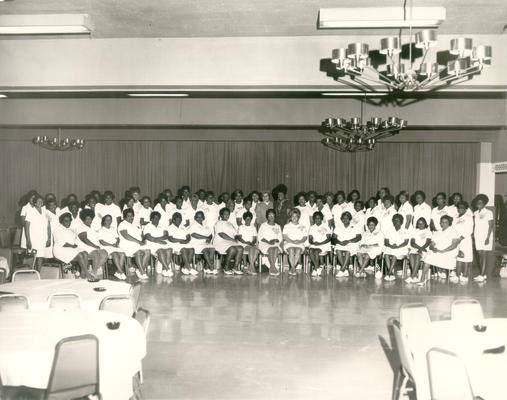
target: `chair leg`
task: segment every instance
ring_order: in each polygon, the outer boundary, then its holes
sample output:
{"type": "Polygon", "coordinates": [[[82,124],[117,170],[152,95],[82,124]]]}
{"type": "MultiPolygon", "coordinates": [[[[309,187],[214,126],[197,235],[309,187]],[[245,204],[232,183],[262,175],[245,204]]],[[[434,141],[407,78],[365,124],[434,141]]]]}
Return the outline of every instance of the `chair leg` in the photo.
{"type": "Polygon", "coordinates": [[[392,400],[399,400],[400,396],[400,392],[403,378],[402,374],[401,369],[398,369],[395,373],[393,385],[392,400]]]}

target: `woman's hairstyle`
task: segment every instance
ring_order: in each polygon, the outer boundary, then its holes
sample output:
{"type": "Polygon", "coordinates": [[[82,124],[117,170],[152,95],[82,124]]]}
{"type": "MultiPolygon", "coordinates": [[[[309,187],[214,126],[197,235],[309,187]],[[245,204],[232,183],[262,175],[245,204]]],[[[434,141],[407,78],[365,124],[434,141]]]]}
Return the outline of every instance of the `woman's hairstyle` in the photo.
{"type": "Polygon", "coordinates": [[[224,198],[225,196],[229,196],[229,193],[227,192],[223,192],[219,195],[218,200],[221,204],[222,203],[224,202],[224,198]]]}
{"type": "Polygon", "coordinates": [[[224,207],[220,209],[219,214],[221,218],[223,218],[225,214],[225,213],[229,213],[230,215],[230,210],[226,207],[224,207]]]}
{"type": "Polygon", "coordinates": [[[293,214],[297,214],[299,218],[301,215],[301,213],[299,209],[295,208],[293,208],[290,213],[291,217],[293,214]]]}
{"type": "Polygon", "coordinates": [[[202,215],[202,218],[205,219],[205,215],[203,211],[197,211],[194,216],[194,220],[196,220],[198,216],[198,215],[202,215]]]}
{"type": "Polygon", "coordinates": [[[84,208],[86,209],[82,209],[79,214],[79,218],[84,222],[87,217],[89,217],[93,219],[95,216],[95,214],[93,210],[92,209],[88,209],[84,208]]]}
{"type": "Polygon", "coordinates": [[[47,193],[44,197],[45,201],[48,201],[50,199],[55,199],[56,201],[56,197],[54,193],[47,193]]]}
{"type": "Polygon", "coordinates": [[[396,221],[394,220],[399,220],[402,224],[404,220],[404,217],[400,214],[394,214],[392,218],[392,222],[396,221]]]}
{"type": "Polygon", "coordinates": [[[243,213],[243,216],[242,216],[245,221],[247,218],[251,218],[251,219],[253,218],[253,214],[249,211],[245,211],[247,212],[243,213]]]}
{"type": "Polygon", "coordinates": [[[141,191],[139,186],[133,186],[129,188],[128,191],[131,194],[136,193],[140,194],[141,191]]]}
{"type": "Polygon", "coordinates": [[[306,202],[306,193],[304,192],[300,192],[296,194],[294,198],[294,205],[298,205],[299,204],[299,200],[300,198],[304,198],[306,202]]]}
{"type": "Polygon", "coordinates": [[[157,217],[161,218],[161,214],[157,211],[152,211],[150,214],[150,221],[152,221],[155,217],[159,216],[157,217]]]}
{"type": "Polygon", "coordinates": [[[64,213],[59,216],[59,220],[60,224],[64,224],[63,223],[66,218],[68,218],[72,220],[72,216],[71,213],[67,212],[64,213]]]}
{"type": "Polygon", "coordinates": [[[178,195],[176,196],[172,199],[173,204],[174,203],[175,204],[179,201],[183,201],[183,198],[180,196],[178,195]]]}
{"type": "Polygon", "coordinates": [[[123,219],[126,219],[127,215],[130,214],[135,215],[134,212],[135,211],[131,208],[127,208],[124,210],[123,211],[122,216],[123,214],[123,219]]]}
{"type": "Polygon", "coordinates": [[[357,197],[359,200],[360,196],[360,192],[356,189],[353,190],[349,193],[347,197],[347,201],[350,202],[352,201],[352,196],[353,194],[357,194],[357,197]]]}
{"type": "Polygon", "coordinates": [[[350,212],[346,211],[342,213],[340,219],[342,219],[346,217],[350,220],[352,219],[352,216],[350,212]]]}
{"type": "Polygon", "coordinates": [[[446,201],[447,197],[446,193],[442,192],[440,192],[436,194],[435,199],[437,199],[439,197],[443,197],[444,201],[445,199],[446,201]]]}
{"type": "Polygon", "coordinates": [[[358,203],[361,207],[362,210],[365,207],[364,202],[360,200],[356,200],[354,203],[354,208],[358,203]]]}
{"type": "Polygon", "coordinates": [[[452,226],[453,218],[451,216],[447,215],[443,215],[440,219],[441,221],[443,220],[447,220],[450,226],[451,224],[452,226]]]}
{"type": "Polygon", "coordinates": [[[120,208],[122,208],[129,203],[129,201],[133,200],[133,196],[132,198],[129,194],[129,196],[127,196],[120,200],[120,208]]]}
{"type": "Polygon", "coordinates": [[[428,228],[428,224],[425,218],[424,217],[420,217],[416,222],[416,228],[417,226],[421,220],[422,220],[425,226],[425,229],[428,228]]]}
{"type": "Polygon", "coordinates": [[[142,204],[145,200],[149,200],[151,203],[151,198],[148,196],[143,196],[140,201],[142,204]]]}
{"type": "Polygon", "coordinates": [[[378,224],[378,219],[375,217],[369,217],[367,220],[367,225],[371,223],[374,223],[376,227],[378,224]]]}
{"type": "Polygon", "coordinates": [[[366,205],[369,206],[369,204],[372,200],[374,204],[373,208],[374,207],[377,205],[377,199],[375,197],[371,197],[367,200],[366,205]]]}
{"type": "Polygon", "coordinates": [[[79,203],[76,201],[72,201],[67,204],[67,205],[70,211],[71,207],[72,207],[76,206],[79,210],[79,203]]]}
{"type": "Polygon", "coordinates": [[[326,200],[328,197],[332,197],[330,198],[334,199],[334,194],[331,192],[326,192],[326,194],[325,192],[323,196],[326,200]]]}
{"type": "Polygon", "coordinates": [[[37,193],[37,194],[34,195],[34,203],[38,200],[40,200],[38,199],[44,200],[42,196],[41,195],[37,193]]]}
{"type": "Polygon", "coordinates": [[[160,200],[165,200],[166,202],[168,201],[168,197],[163,193],[160,193],[157,197],[157,203],[159,203],[162,201],[160,200]]]}
{"type": "Polygon", "coordinates": [[[287,195],[288,189],[286,185],[282,184],[278,184],[272,189],[271,193],[273,198],[276,199],[278,198],[278,194],[281,193],[282,193],[285,195],[287,195]]]}
{"type": "Polygon", "coordinates": [[[417,196],[421,196],[423,198],[423,202],[426,198],[426,195],[424,191],[420,190],[418,190],[416,191],[415,192],[413,196],[414,196],[414,201],[417,196]]]}
{"type": "Polygon", "coordinates": [[[231,198],[232,197],[235,201],[238,196],[239,196],[243,197],[244,195],[243,196],[243,191],[238,189],[236,189],[232,194],[231,198]]]}
{"type": "Polygon", "coordinates": [[[52,204],[56,204],[55,205],[57,204],[56,199],[52,198],[45,200],[45,204],[46,208],[50,208],[48,207],[52,204]]]}
{"type": "Polygon", "coordinates": [[[107,218],[110,218],[112,221],[112,216],[109,214],[107,214],[103,216],[101,220],[101,226],[105,226],[105,222],[107,218]]]}
{"type": "Polygon", "coordinates": [[[317,195],[316,197],[316,201],[319,200],[321,200],[324,204],[325,200],[325,197],[322,195],[317,195]]]}
{"type": "Polygon", "coordinates": [[[317,197],[317,192],[313,190],[311,190],[307,192],[306,194],[307,198],[309,198],[311,194],[312,195],[316,197],[317,197]]]}
{"type": "Polygon", "coordinates": [[[91,194],[86,195],[85,198],[85,204],[88,204],[90,200],[96,201],[96,200],[95,196],[90,193],[91,194]]]}
{"type": "Polygon", "coordinates": [[[450,197],[449,195],[448,201],[448,205],[454,205],[455,198],[458,197],[460,198],[460,201],[463,200],[463,196],[462,194],[458,192],[454,192],[450,197]]]}
{"type": "Polygon", "coordinates": [[[269,209],[267,210],[265,216],[266,214],[266,218],[268,218],[269,214],[274,214],[272,215],[276,217],[276,212],[275,210],[271,208],[272,209],[269,209]]]}
{"type": "Polygon", "coordinates": [[[338,198],[338,196],[342,196],[345,200],[346,197],[345,192],[341,190],[340,190],[336,192],[335,197],[336,202],[338,198]]]}
{"type": "Polygon", "coordinates": [[[115,197],[115,196],[113,192],[109,190],[108,190],[106,191],[105,191],[103,195],[104,199],[107,197],[111,197],[114,201],[115,197]]]}
{"type": "Polygon", "coordinates": [[[320,217],[322,219],[324,218],[323,213],[319,211],[316,211],[313,215],[313,219],[317,218],[315,217],[320,217]]]}
{"type": "Polygon", "coordinates": [[[463,200],[459,202],[458,201],[457,207],[460,208],[458,207],[462,207],[468,210],[469,206],[468,202],[467,202],[463,200]]]}
{"type": "Polygon", "coordinates": [[[382,202],[386,201],[387,200],[391,202],[391,204],[394,204],[394,197],[392,195],[388,194],[386,195],[382,198],[382,202]]]}
{"type": "Polygon", "coordinates": [[[206,193],[206,197],[213,196],[214,198],[215,194],[213,191],[207,191],[206,193]]]}
{"type": "Polygon", "coordinates": [[[475,197],[474,201],[475,205],[478,201],[482,201],[485,205],[486,204],[489,202],[489,199],[487,195],[483,194],[479,194],[475,197]]]}

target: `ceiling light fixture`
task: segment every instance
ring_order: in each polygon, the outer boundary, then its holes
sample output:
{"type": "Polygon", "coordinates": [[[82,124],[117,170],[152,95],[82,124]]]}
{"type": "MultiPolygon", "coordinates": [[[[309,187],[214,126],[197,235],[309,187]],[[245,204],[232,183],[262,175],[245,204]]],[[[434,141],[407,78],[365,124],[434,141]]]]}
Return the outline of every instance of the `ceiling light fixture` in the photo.
{"type": "Polygon", "coordinates": [[[32,139],[32,143],[40,146],[46,149],[50,150],[61,151],[76,150],[80,150],[84,148],[85,143],[83,139],[79,138],[76,139],[64,138],[61,137],[61,127],[58,130],[58,136],[51,138],[47,136],[38,136],[32,139]]]}
{"type": "Polygon", "coordinates": [[[347,92],[324,92],[326,93],[321,93],[322,96],[337,97],[355,97],[359,96],[366,97],[376,97],[387,96],[389,93],[376,92],[372,93],[363,93],[363,94],[355,92],[345,93],[347,92]]]}
{"type": "Polygon", "coordinates": [[[71,35],[82,34],[91,34],[91,26],[88,14],[25,14],[21,15],[11,14],[0,15],[0,35],[54,35],[67,34],[71,35]]]}
{"type": "Polygon", "coordinates": [[[407,127],[407,121],[396,117],[390,117],[384,120],[378,117],[373,117],[365,124],[363,124],[363,112],[365,97],[361,101],[361,114],[360,118],[354,117],[349,120],[342,118],[327,118],[322,122],[320,132],[326,136],[321,142],[326,146],[332,149],[343,152],[360,152],[373,150],[378,141],[385,138],[399,133],[399,131],[407,127]]]}
{"type": "Polygon", "coordinates": [[[3,94],[0,94],[0,98],[7,98],[7,95],[3,94]]]}
{"type": "Polygon", "coordinates": [[[128,93],[129,98],[130,97],[188,97],[189,95],[185,93],[128,93]]]}

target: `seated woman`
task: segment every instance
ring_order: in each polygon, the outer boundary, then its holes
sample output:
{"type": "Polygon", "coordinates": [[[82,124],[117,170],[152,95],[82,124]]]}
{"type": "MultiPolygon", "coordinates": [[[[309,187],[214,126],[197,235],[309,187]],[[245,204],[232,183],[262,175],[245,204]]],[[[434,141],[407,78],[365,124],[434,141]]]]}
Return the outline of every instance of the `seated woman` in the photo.
{"type": "Polygon", "coordinates": [[[236,238],[238,233],[236,228],[231,221],[230,214],[230,210],[227,208],[222,208],[219,213],[220,217],[219,221],[215,224],[214,233],[213,244],[218,254],[226,254],[224,274],[229,275],[237,274],[240,275],[244,273],[239,268],[243,254],[243,248],[236,238]],[[234,264],[232,269],[230,268],[230,264],[234,259],[234,264]]]}
{"type": "Polygon", "coordinates": [[[460,242],[460,236],[452,226],[453,218],[447,215],[445,215],[440,218],[440,230],[433,233],[432,240],[427,253],[423,259],[423,269],[421,281],[417,284],[424,285],[427,281],[427,273],[431,265],[446,270],[452,270],[456,268],[456,261],[458,254],[458,249],[460,242]]]}
{"type": "Polygon", "coordinates": [[[384,237],[380,229],[377,229],[378,225],[378,220],[374,217],[368,217],[366,224],[367,230],[363,233],[357,254],[358,261],[360,270],[356,273],[356,277],[364,278],[366,275],[365,269],[368,267],[370,260],[374,260],[381,255],[384,244],[384,237]]]}
{"type": "Polygon", "coordinates": [[[331,244],[332,232],[328,224],[324,222],[324,216],[322,212],[318,211],[313,214],[314,224],[310,227],[309,234],[309,253],[313,265],[312,276],[321,276],[322,266],[324,262],[323,258],[331,251],[331,244]]]}
{"type": "Polygon", "coordinates": [[[98,237],[101,248],[107,252],[108,256],[110,256],[117,270],[114,274],[115,277],[120,280],[126,280],[126,255],[119,247],[120,239],[118,235],[117,230],[113,225],[114,220],[112,216],[108,214],[102,217],[101,224],[102,225],[98,233],[98,237]]]}
{"type": "Polygon", "coordinates": [[[25,223],[26,249],[35,252],[36,267],[39,270],[44,259],[48,258],[52,258],[52,253],[51,249],[52,241],[51,225],[46,211],[43,207],[43,199],[38,193],[34,197],[34,205],[26,212],[25,223]]]}
{"type": "Polygon", "coordinates": [[[172,250],[174,255],[180,255],[182,263],[181,272],[185,275],[197,275],[198,273],[193,266],[194,249],[190,245],[191,236],[187,228],[183,224],[182,214],[179,212],[175,212],[172,217],[172,222],[168,229],[168,235],[169,245],[172,250]]]}
{"type": "Polygon", "coordinates": [[[283,238],[281,229],[279,225],[275,223],[275,218],[276,214],[273,208],[266,211],[266,217],[267,221],[260,226],[258,234],[259,245],[258,246],[261,253],[268,256],[270,275],[277,276],[281,273],[276,269],[276,261],[281,249],[281,245],[283,238]]]}
{"type": "Polygon", "coordinates": [[[194,216],[194,220],[189,229],[191,236],[191,244],[196,254],[203,258],[205,263],[204,268],[204,273],[216,275],[218,272],[214,266],[214,262],[215,250],[212,243],[213,236],[212,232],[212,228],[205,223],[205,215],[203,211],[197,211],[194,216]]]}
{"type": "Polygon", "coordinates": [[[255,268],[255,263],[259,254],[259,251],[257,247],[257,230],[255,226],[253,221],[254,215],[251,211],[246,211],[242,217],[243,223],[239,226],[238,231],[237,239],[241,244],[244,249],[243,256],[244,260],[244,264],[247,265],[247,261],[249,262],[249,266],[244,271],[249,275],[256,275],[255,268]]]}
{"type": "Polygon", "coordinates": [[[416,221],[416,225],[411,234],[409,253],[409,260],[412,273],[405,281],[408,283],[415,283],[419,281],[418,276],[418,272],[421,259],[426,253],[431,241],[432,235],[425,218],[421,217],[416,221]]]}
{"type": "Polygon", "coordinates": [[[400,214],[394,214],[392,217],[392,226],[384,232],[385,237],[384,240],[384,258],[386,265],[387,272],[384,278],[387,281],[395,281],[395,267],[397,260],[405,258],[408,254],[408,247],[410,236],[410,232],[403,228],[403,216],[400,214]]]}
{"type": "Polygon", "coordinates": [[[305,249],[305,244],[308,238],[308,227],[304,224],[300,222],[301,213],[299,209],[295,208],[290,213],[290,220],[285,225],[282,232],[283,234],[283,247],[288,256],[289,268],[289,275],[296,275],[296,267],[299,263],[302,254],[305,249]]]}
{"type": "Polygon", "coordinates": [[[142,236],[142,230],[134,224],[134,211],[132,208],[128,208],[123,211],[123,216],[124,220],[118,225],[118,231],[120,238],[119,248],[124,252],[127,257],[133,257],[137,265],[136,274],[139,279],[144,280],[149,279],[146,273],[146,269],[150,262],[151,253],[142,236]]]}
{"type": "Polygon", "coordinates": [[[453,225],[458,233],[461,239],[458,250],[456,273],[456,278],[463,283],[467,283],[469,278],[468,275],[468,271],[471,271],[471,264],[473,261],[473,248],[472,235],[474,227],[473,216],[469,208],[468,202],[460,201],[457,205],[457,216],[453,225]]]}
{"type": "Polygon", "coordinates": [[[347,268],[349,265],[352,256],[356,254],[361,238],[361,228],[351,224],[352,217],[350,212],[346,211],[342,213],[340,221],[335,223],[335,228],[332,236],[335,243],[335,250],[340,268],[336,273],[337,278],[350,276],[347,268]]]}
{"type": "Polygon", "coordinates": [[[88,254],[85,249],[78,247],[77,240],[78,239],[76,233],[70,229],[72,218],[70,213],[67,212],[60,215],[59,220],[60,224],[53,234],[54,242],[53,253],[56,258],[66,264],[69,264],[76,261],[79,266],[81,273],[81,277],[85,279],[93,276],[88,273],[88,254]]]}
{"type": "Polygon", "coordinates": [[[104,272],[105,265],[107,261],[108,255],[107,251],[103,250],[100,245],[100,241],[97,232],[92,227],[92,223],[95,217],[93,209],[83,209],[80,213],[80,218],[82,222],[80,229],[77,233],[81,242],[78,246],[88,251],[88,257],[92,262],[93,274],[96,275],[99,268],[101,268],[104,272]]]}
{"type": "Polygon", "coordinates": [[[143,232],[143,236],[146,241],[146,245],[150,250],[152,255],[155,255],[162,266],[161,274],[165,277],[170,277],[174,275],[171,267],[172,261],[172,250],[167,239],[168,239],[168,234],[167,229],[161,226],[160,222],[161,216],[159,212],[155,211],[150,213],[150,223],[144,226],[143,232]]]}

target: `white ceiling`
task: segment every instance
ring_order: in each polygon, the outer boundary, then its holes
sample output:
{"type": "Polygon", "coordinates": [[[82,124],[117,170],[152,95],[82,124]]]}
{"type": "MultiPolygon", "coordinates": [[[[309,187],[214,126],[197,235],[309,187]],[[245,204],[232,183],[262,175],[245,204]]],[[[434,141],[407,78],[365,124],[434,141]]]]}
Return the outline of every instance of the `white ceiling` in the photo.
{"type": "MultiPolygon", "coordinates": [[[[319,7],[346,7],[379,6],[379,0],[16,0],[9,2],[0,2],[0,14],[28,14],[51,13],[89,13],[94,26],[93,37],[99,38],[138,37],[210,37],[233,36],[285,36],[336,35],[341,32],[334,30],[317,30],[316,25],[319,7]]],[[[445,6],[447,11],[447,19],[438,31],[442,33],[457,34],[501,34],[507,24],[507,0],[413,0],[413,6],[445,6]]],[[[382,0],[381,4],[385,6],[403,6],[403,0],[382,0]]],[[[374,34],[379,32],[348,30],[345,34],[374,34]]]]}

